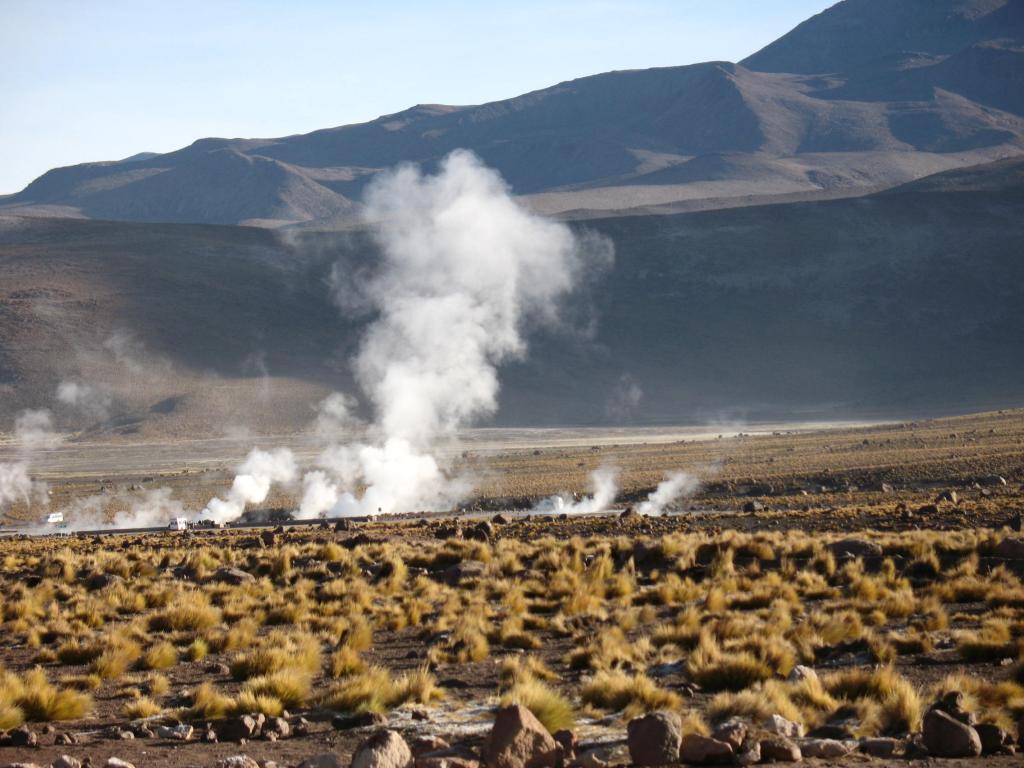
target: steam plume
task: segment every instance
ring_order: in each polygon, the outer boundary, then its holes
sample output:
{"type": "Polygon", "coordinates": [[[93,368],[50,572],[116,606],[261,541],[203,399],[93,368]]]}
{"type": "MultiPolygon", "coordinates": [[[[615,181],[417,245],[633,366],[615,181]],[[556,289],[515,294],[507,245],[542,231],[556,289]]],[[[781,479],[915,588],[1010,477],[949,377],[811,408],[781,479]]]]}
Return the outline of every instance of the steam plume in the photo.
{"type": "Polygon", "coordinates": [[[675,472],[660,483],[655,490],[651,492],[646,500],[640,504],[637,510],[640,514],[649,515],[660,515],[668,504],[681,497],[690,495],[697,489],[699,482],[697,478],[685,472],[675,472]]]}
{"type": "MultiPolygon", "coordinates": [[[[376,414],[363,442],[330,446],[319,459],[320,469],[307,474],[299,516],[311,517],[324,513],[340,516],[450,507],[469,490],[468,480],[449,477],[431,452],[439,441],[453,437],[458,429],[496,411],[499,365],[525,355],[527,324],[556,322],[560,307],[586,265],[606,264],[611,256],[611,245],[602,239],[578,239],[566,225],[537,217],[516,203],[500,176],[469,152],[458,150],[445,158],[436,176],[425,176],[413,166],[402,167],[372,184],[366,197],[365,218],[381,251],[380,269],[360,286],[359,298],[377,314],[364,336],[354,363],[357,381],[376,414]]],[[[339,398],[322,409],[319,427],[350,413],[351,401],[339,398]]]]}
{"type": "Polygon", "coordinates": [[[297,477],[297,467],[292,452],[286,448],[280,448],[270,452],[254,448],[239,467],[231,488],[225,499],[215,498],[210,501],[200,515],[200,519],[207,519],[220,523],[229,522],[240,517],[248,503],[258,504],[265,501],[274,483],[292,483],[297,477]]]}
{"type": "Polygon", "coordinates": [[[36,453],[40,450],[53,447],[59,443],[60,437],[53,431],[52,416],[48,410],[25,410],[15,420],[15,439],[18,449],[18,458],[13,461],[0,463],[0,512],[4,511],[10,504],[20,502],[46,504],[48,500],[47,485],[31,477],[31,465],[36,453]]]}
{"type": "Polygon", "coordinates": [[[592,496],[577,499],[567,494],[556,495],[542,501],[535,507],[535,511],[544,511],[574,515],[579,514],[592,514],[606,510],[614,501],[617,493],[618,467],[602,466],[592,472],[590,478],[592,489],[592,496]]]}

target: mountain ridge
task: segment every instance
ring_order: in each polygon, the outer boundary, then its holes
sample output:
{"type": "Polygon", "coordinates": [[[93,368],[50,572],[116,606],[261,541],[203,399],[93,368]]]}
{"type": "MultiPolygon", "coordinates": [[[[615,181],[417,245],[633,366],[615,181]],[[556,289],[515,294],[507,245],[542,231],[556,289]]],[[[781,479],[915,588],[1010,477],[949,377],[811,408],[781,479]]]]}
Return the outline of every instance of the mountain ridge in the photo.
{"type": "Polygon", "coordinates": [[[572,218],[576,210],[598,210],[603,215],[704,201],[704,206],[756,204],[798,194],[806,198],[869,193],[933,173],[941,167],[964,167],[1024,153],[1024,0],[846,0],[810,19],[741,63],[714,61],[683,66],[609,72],[567,81],[512,98],[479,105],[421,104],[368,122],[267,139],[203,138],[170,153],[52,169],[14,195],[0,199],[0,212],[125,220],[206,223],[255,223],[266,227],[352,225],[364,186],[377,174],[403,161],[431,166],[454,148],[469,148],[502,173],[514,192],[542,213],[572,218]],[[751,159],[700,175],[709,158],[742,155],[751,159]]]}

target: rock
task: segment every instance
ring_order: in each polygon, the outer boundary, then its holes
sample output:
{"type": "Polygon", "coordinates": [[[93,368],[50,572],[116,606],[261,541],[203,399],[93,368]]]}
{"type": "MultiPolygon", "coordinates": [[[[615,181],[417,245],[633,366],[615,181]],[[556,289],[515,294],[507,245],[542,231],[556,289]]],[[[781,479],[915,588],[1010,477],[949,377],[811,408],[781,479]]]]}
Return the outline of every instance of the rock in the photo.
{"type": "Polygon", "coordinates": [[[85,587],[90,591],[98,591],[121,581],[121,577],[112,574],[96,572],[89,575],[84,581],[85,587]]]}
{"type": "Polygon", "coordinates": [[[1009,559],[1024,559],[1024,538],[1007,536],[995,547],[994,551],[997,556],[1009,559]]]}
{"type": "Polygon", "coordinates": [[[973,727],[961,722],[943,710],[933,707],[925,715],[923,727],[923,742],[929,753],[934,756],[955,758],[976,757],[981,754],[982,748],[980,737],[973,727]]]}
{"type": "Polygon", "coordinates": [[[236,742],[242,739],[252,739],[259,735],[259,724],[256,718],[250,715],[242,715],[236,717],[228,718],[220,723],[216,731],[219,741],[232,741],[236,742]]]}
{"type": "Polygon", "coordinates": [[[156,726],[156,735],[160,738],[174,740],[187,741],[193,736],[193,726],[185,724],[180,724],[174,727],[156,726]]]}
{"type": "Polygon", "coordinates": [[[678,762],[680,758],[680,746],[682,737],[680,716],[672,712],[654,712],[639,718],[632,719],[627,726],[627,744],[633,764],[637,766],[659,766],[678,762]]]}
{"type": "Polygon", "coordinates": [[[52,762],[50,768],[81,768],[82,764],[79,760],[68,755],[62,755],[52,762]]]}
{"type": "Polygon", "coordinates": [[[503,515],[499,513],[492,517],[491,522],[496,525],[504,525],[509,523],[509,519],[503,515]]]}
{"type": "Polygon", "coordinates": [[[791,671],[787,678],[787,682],[798,683],[807,680],[817,680],[818,676],[815,670],[811,667],[803,665],[796,665],[791,671]]]}
{"type": "Polygon", "coordinates": [[[227,567],[223,567],[216,570],[210,578],[210,581],[222,583],[237,586],[243,585],[249,583],[255,583],[256,579],[253,575],[240,569],[227,567]]]}
{"type": "Polygon", "coordinates": [[[955,490],[946,490],[939,494],[936,499],[936,503],[947,501],[955,505],[958,501],[958,495],[955,490]]]}
{"type": "Polygon", "coordinates": [[[38,735],[27,726],[23,725],[9,732],[7,739],[7,745],[15,747],[34,747],[38,745],[38,735]]]}
{"type": "Polygon", "coordinates": [[[135,768],[134,764],[113,756],[108,758],[105,764],[105,768],[135,768]]]}
{"type": "Polygon", "coordinates": [[[405,740],[396,731],[385,729],[378,731],[361,743],[353,754],[352,763],[352,768],[408,768],[413,765],[413,756],[405,740]]]}
{"type": "Polygon", "coordinates": [[[1011,735],[995,724],[984,723],[974,726],[981,742],[983,755],[1002,754],[1014,754],[1013,741],[1011,735]]]}
{"type": "Polygon", "coordinates": [[[736,752],[734,756],[734,762],[736,765],[743,766],[753,765],[761,762],[762,755],[759,740],[750,738],[745,741],[736,752]]]}
{"type": "Polygon", "coordinates": [[[570,730],[564,729],[554,732],[553,737],[562,749],[562,754],[563,762],[567,762],[571,760],[575,757],[578,741],[576,735],[570,730]]]}
{"type": "Polygon", "coordinates": [[[890,483],[882,482],[879,487],[880,492],[887,494],[891,494],[894,493],[894,488],[890,483]]]}
{"type": "Polygon", "coordinates": [[[977,481],[984,486],[996,486],[1003,487],[1007,486],[1007,482],[1004,477],[997,475],[989,475],[981,478],[977,481]]]}
{"type": "Polygon", "coordinates": [[[764,506],[761,502],[757,501],[747,501],[743,506],[742,510],[746,513],[754,513],[759,512],[764,510],[764,506]]]}
{"type": "Polygon", "coordinates": [[[802,758],[802,753],[799,746],[788,738],[781,736],[774,736],[760,740],[761,758],[763,762],[799,762],[802,758]]]}
{"type": "Polygon", "coordinates": [[[552,736],[528,709],[519,704],[498,709],[492,730],[485,740],[481,753],[485,764],[490,768],[555,768],[562,750],[552,736]]]}
{"type": "Polygon", "coordinates": [[[580,768],[607,768],[614,766],[628,764],[629,760],[628,750],[623,744],[614,746],[602,746],[589,749],[579,754],[574,764],[580,768]]]}
{"type": "Polygon", "coordinates": [[[838,758],[848,754],[852,751],[852,747],[847,745],[845,742],[834,739],[809,739],[800,743],[800,749],[803,757],[815,758],[832,759],[838,758]]]}
{"type": "Polygon", "coordinates": [[[893,758],[897,753],[901,743],[898,739],[878,737],[876,738],[868,738],[861,740],[858,747],[861,752],[870,756],[884,759],[893,758]]]}
{"type": "Polygon", "coordinates": [[[352,715],[339,715],[332,718],[331,725],[337,730],[348,730],[365,727],[386,725],[388,719],[383,714],[375,712],[366,712],[352,715]]]}
{"type": "Polygon", "coordinates": [[[337,755],[333,753],[324,753],[305,759],[299,764],[298,768],[348,768],[348,765],[337,755]]]}
{"type": "Polygon", "coordinates": [[[17,762],[12,763],[8,763],[4,764],[4,768],[45,768],[35,763],[17,762]]]}
{"type": "Polygon", "coordinates": [[[765,729],[770,732],[788,738],[801,738],[804,734],[803,726],[787,719],[779,715],[773,714],[765,725],[765,729]]]}
{"type": "Polygon", "coordinates": [[[268,717],[264,725],[262,731],[264,737],[272,736],[279,739],[287,738],[291,736],[291,727],[287,720],[282,717],[268,717]]]}
{"type": "Polygon", "coordinates": [[[416,768],[480,768],[480,762],[472,757],[461,755],[432,755],[428,754],[417,758],[415,764],[416,768]]]}
{"type": "Polygon", "coordinates": [[[413,740],[410,746],[412,754],[416,757],[429,753],[438,751],[448,749],[450,745],[447,741],[437,735],[428,735],[420,736],[413,740]]]}
{"type": "MultiPolygon", "coordinates": [[[[678,761],[687,764],[724,764],[732,761],[734,750],[730,743],[693,733],[683,737],[680,744],[678,761]]],[[[674,760],[670,762],[678,762],[674,760]]]]}
{"type": "Polygon", "coordinates": [[[854,558],[861,557],[879,557],[883,554],[883,550],[881,546],[873,542],[855,539],[846,539],[828,545],[828,549],[836,557],[850,557],[854,558]]]}
{"type": "Polygon", "coordinates": [[[458,586],[463,582],[472,579],[476,579],[483,576],[486,568],[485,563],[470,560],[454,564],[444,570],[440,574],[440,580],[449,586],[458,586]]]}
{"type": "Polygon", "coordinates": [[[712,736],[719,741],[725,742],[731,745],[734,751],[739,750],[746,740],[749,729],[747,724],[742,720],[738,718],[730,718],[714,728],[712,736]]]}
{"type": "Polygon", "coordinates": [[[242,754],[227,757],[220,760],[216,764],[217,768],[260,768],[259,763],[248,755],[242,754]]]}
{"type": "Polygon", "coordinates": [[[55,737],[55,744],[59,746],[62,745],[75,745],[78,743],[78,739],[74,733],[68,732],[60,733],[55,737]]]}

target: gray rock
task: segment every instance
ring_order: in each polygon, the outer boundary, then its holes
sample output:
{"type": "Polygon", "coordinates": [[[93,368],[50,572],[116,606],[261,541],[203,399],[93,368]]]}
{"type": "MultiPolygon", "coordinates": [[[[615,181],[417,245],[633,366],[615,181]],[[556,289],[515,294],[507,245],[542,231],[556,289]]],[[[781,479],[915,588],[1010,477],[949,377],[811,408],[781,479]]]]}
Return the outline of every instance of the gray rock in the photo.
{"type": "Polygon", "coordinates": [[[940,757],[960,758],[981,756],[982,746],[979,735],[973,727],[961,722],[946,712],[933,707],[925,715],[923,727],[923,738],[924,744],[930,754],[940,757]]]}
{"type": "Polygon", "coordinates": [[[730,743],[697,734],[687,734],[681,741],[679,752],[679,762],[686,764],[723,764],[732,762],[734,750],[730,743]]]}
{"type": "Polygon", "coordinates": [[[287,720],[282,717],[269,717],[263,726],[262,733],[264,737],[272,737],[281,739],[290,737],[292,729],[287,720]]]}
{"type": "Polygon", "coordinates": [[[108,758],[105,764],[105,768],[135,768],[134,764],[113,756],[108,758]]]}
{"type": "Polygon", "coordinates": [[[81,768],[82,764],[79,760],[68,755],[62,755],[51,763],[51,768],[81,768]]]}
{"type": "Polygon", "coordinates": [[[678,762],[680,758],[680,746],[682,737],[680,716],[673,712],[655,712],[630,721],[627,726],[627,743],[632,762],[635,766],[659,766],[678,762]]]}
{"type": "Polygon", "coordinates": [[[801,665],[796,665],[791,671],[787,678],[788,682],[802,682],[806,680],[817,680],[818,676],[815,670],[809,666],[801,665]]]}

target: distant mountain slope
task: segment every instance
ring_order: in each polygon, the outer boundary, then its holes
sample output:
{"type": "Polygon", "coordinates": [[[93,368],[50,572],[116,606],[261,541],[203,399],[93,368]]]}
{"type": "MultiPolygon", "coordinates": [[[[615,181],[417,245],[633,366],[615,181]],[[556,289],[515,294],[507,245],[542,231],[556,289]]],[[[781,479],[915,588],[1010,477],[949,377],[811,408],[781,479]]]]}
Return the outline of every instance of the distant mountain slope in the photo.
{"type": "Polygon", "coordinates": [[[809,74],[846,73],[877,65],[898,56],[916,52],[939,56],[947,56],[984,41],[1006,39],[1020,42],[1024,35],[1024,2],[1020,0],[844,0],[800,24],[790,32],[744,60],[741,64],[755,71],[809,74]]]}
{"type": "MultiPolygon", "coordinates": [[[[503,370],[500,424],[687,422],[704,418],[901,415],[1024,404],[1024,259],[1024,159],[935,175],[881,194],[854,199],[741,208],[677,215],[596,219],[585,224],[613,238],[617,252],[615,268],[590,287],[597,333],[589,340],[573,333],[535,336],[528,359],[503,370]]],[[[101,431],[187,436],[216,433],[241,426],[268,433],[300,428],[312,419],[314,403],[334,388],[354,392],[347,367],[361,328],[334,307],[325,278],[336,259],[350,266],[373,256],[362,234],[299,233],[287,237],[255,228],[0,218],[0,424],[22,407],[57,407],[61,423],[101,431]],[[53,403],[56,386],[64,378],[109,388],[113,402],[108,420],[84,419],[53,403]]]]}
{"type": "Polygon", "coordinates": [[[0,211],[151,222],[248,223],[271,227],[294,225],[352,226],[356,201],[373,175],[404,161],[431,164],[458,146],[475,151],[539,211],[567,217],[657,212],[865,194],[947,169],[1024,154],[1024,0],[846,0],[803,24],[740,64],[721,62],[593,75],[509,99],[476,106],[422,105],[369,122],[274,139],[203,139],[172,153],[53,169],[16,195],[0,199],[0,211]]]}

